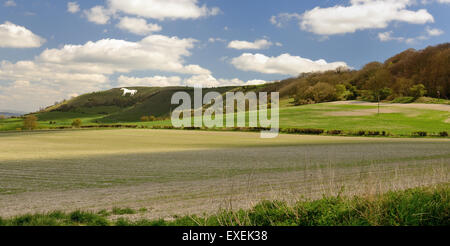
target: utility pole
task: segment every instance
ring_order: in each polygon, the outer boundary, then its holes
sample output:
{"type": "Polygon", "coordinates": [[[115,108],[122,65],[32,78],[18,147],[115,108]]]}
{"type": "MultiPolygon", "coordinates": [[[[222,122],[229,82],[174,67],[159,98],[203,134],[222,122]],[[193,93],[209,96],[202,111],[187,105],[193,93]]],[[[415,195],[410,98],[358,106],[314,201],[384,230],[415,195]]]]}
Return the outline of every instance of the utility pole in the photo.
{"type": "Polygon", "coordinates": [[[380,114],[380,96],[378,93],[378,117],[380,114]]]}

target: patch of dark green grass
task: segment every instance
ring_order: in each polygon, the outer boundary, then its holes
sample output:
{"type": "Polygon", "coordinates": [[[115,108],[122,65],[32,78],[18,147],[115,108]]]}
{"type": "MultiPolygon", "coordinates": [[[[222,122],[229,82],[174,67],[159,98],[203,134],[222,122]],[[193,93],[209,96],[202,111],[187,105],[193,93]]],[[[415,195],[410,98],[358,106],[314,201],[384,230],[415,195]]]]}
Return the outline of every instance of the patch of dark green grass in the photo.
{"type": "Polygon", "coordinates": [[[112,214],[117,215],[125,215],[136,214],[136,211],[130,208],[122,208],[114,207],[112,210],[112,214]]]}

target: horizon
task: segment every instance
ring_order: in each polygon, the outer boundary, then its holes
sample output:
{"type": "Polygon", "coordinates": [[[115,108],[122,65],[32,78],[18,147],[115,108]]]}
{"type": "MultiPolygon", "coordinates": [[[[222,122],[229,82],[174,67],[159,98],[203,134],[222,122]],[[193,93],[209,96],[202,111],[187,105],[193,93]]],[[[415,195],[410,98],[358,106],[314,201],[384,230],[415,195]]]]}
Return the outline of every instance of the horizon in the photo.
{"type": "Polygon", "coordinates": [[[301,73],[331,70],[341,66],[357,69],[372,61],[382,62],[394,55],[410,48],[418,50],[434,45],[448,42],[450,18],[447,14],[450,7],[450,1],[444,0],[429,1],[393,0],[300,1],[224,1],[188,0],[171,5],[170,11],[163,0],[137,1],[140,9],[120,0],[72,1],[58,1],[52,0],[32,3],[22,0],[0,0],[0,7],[0,90],[0,107],[9,111],[32,112],[61,100],[91,92],[121,87],[143,87],[194,86],[215,87],[263,84],[297,76],[301,73]],[[385,9],[382,15],[378,13],[379,8],[385,9]],[[335,10],[334,19],[328,14],[335,10]],[[153,4],[160,7],[149,8],[153,4]]]}

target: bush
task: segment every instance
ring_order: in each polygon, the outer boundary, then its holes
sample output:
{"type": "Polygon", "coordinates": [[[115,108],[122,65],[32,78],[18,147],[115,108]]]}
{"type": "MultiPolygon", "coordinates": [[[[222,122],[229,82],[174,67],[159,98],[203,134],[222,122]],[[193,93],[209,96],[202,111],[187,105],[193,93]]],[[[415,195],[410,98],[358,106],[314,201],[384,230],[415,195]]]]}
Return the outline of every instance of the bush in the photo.
{"type": "Polygon", "coordinates": [[[442,137],[448,137],[449,136],[448,132],[444,131],[442,133],[441,131],[439,135],[442,137]]]}
{"type": "Polygon", "coordinates": [[[83,122],[79,119],[75,119],[74,121],[73,119],[72,126],[72,127],[79,128],[81,127],[82,123],[83,122]]]}
{"type": "Polygon", "coordinates": [[[424,137],[428,136],[428,133],[423,131],[418,131],[420,132],[415,132],[414,131],[413,136],[424,137]]]}
{"type": "Polygon", "coordinates": [[[284,129],[283,132],[294,134],[306,134],[319,135],[324,133],[324,130],[322,129],[316,129],[308,128],[304,129],[298,128],[286,128],[288,129],[284,129]]]}
{"type": "Polygon", "coordinates": [[[379,136],[380,134],[380,132],[378,131],[368,131],[367,134],[369,136],[379,136]]]}
{"type": "Polygon", "coordinates": [[[329,130],[328,129],[327,134],[334,135],[340,135],[344,132],[341,130],[329,130]]]}
{"type": "Polygon", "coordinates": [[[148,116],[142,116],[140,120],[143,122],[149,122],[149,120],[150,120],[148,116]]]}
{"type": "Polygon", "coordinates": [[[32,115],[29,115],[25,117],[24,122],[24,129],[33,130],[38,126],[37,120],[38,120],[36,116],[32,115]]]}
{"type": "Polygon", "coordinates": [[[404,103],[402,104],[412,103],[416,100],[415,99],[414,97],[399,97],[395,99],[391,102],[394,103],[404,103]]]}
{"type": "Polygon", "coordinates": [[[417,85],[413,85],[415,86],[411,87],[409,91],[410,95],[416,99],[417,99],[424,96],[427,92],[426,88],[423,84],[419,84],[417,85]]]}

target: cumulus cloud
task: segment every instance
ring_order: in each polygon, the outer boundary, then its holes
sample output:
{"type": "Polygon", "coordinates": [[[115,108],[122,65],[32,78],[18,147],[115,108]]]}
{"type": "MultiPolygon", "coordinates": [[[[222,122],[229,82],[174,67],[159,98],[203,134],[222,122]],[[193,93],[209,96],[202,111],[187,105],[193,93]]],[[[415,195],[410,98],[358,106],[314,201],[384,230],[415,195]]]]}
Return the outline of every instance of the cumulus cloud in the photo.
{"type": "MultiPolygon", "coordinates": [[[[443,34],[444,32],[445,31],[436,28],[432,28],[428,27],[427,26],[426,31],[429,36],[439,36],[443,34]]],[[[450,0],[449,1],[450,3],[450,0]]]]}
{"type": "Polygon", "coordinates": [[[129,77],[122,75],[118,78],[119,86],[122,87],[134,87],[139,86],[160,87],[177,86],[181,85],[181,83],[182,79],[180,77],[176,76],[169,77],[163,76],[145,77],[141,78],[133,77],[129,77]]]}
{"type": "Polygon", "coordinates": [[[120,0],[108,0],[108,6],[113,10],[122,12],[131,15],[161,20],[168,19],[195,19],[207,16],[216,15],[221,11],[217,8],[208,8],[206,5],[200,6],[197,0],[130,0],[126,1],[120,0]]]}
{"type": "Polygon", "coordinates": [[[399,37],[393,36],[393,31],[391,31],[380,33],[378,35],[379,40],[383,42],[391,41],[395,41],[402,42],[409,44],[414,44],[420,41],[427,40],[431,38],[431,37],[438,36],[442,35],[444,33],[442,30],[435,28],[426,27],[425,32],[425,34],[415,37],[405,38],[407,37],[399,37]]]}
{"type": "Polygon", "coordinates": [[[301,15],[296,13],[280,13],[280,14],[276,16],[272,16],[270,19],[270,22],[274,25],[281,28],[282,27],[288,22],[294,19],[299,20],[301,20],[301,15]]]}
{"type": "Polygon", "coordinates": [[[113,13],[114,12],[109,9],[107,9],[102,6],[94,6],[94,7],[88,10],[84,10],[84,15],[88,20],[89,21],[95,23],[95,24],[104,25],[108,23],[113,13]]]}
{"type": "Polygon", "coordinates": [[[311,10],[307,11],[302,15],[300,25],[302,29],[308,31],[321,35],[331,35],[349,33],[353,33],[359,30],[386,28],[390,23],[395,21],[400,22],[404,22],[414,24],[424,24],[434,22],[434,18],[426,9],[422,9],[415,11],[406,9],[415,2],[411,0],[350,0],[350,6],[336,6],[325,8],[317,7],[311,10]]]}
{"type": "Polygon", "coordinates": [[[47,106],[56,101],[67,97],[75,92],[82,93],[99,90],[107,84],[108,78],[102,74],[91,74],[68,72],[54,67],[48,64],[40,64],[33,61],[20,61],[16,63],[12,63],[7,61],[0,62],[0,81],[6,82],[0,91],[0,108],[5,108],[10,109],[12,104],[17,109],[29,111],[37,110],[41,106],[47,106]]]}
{"type": "Polygon", "coordinates": [[[255,54],[245,53],[238,57],[234,58],[231,62],[237,69],[245,71],[252,71],[267,74],[280,74],[296,76],[302,73],[327,71],[330,70],[334,70],[340,67],[348,67],[345,62],[340,62],[328,63],[324,60],[313,61],[299,56],[292,56],[289,54],[283,54],[277,57],[269,57],[262,54],[255,54]]]}
{"type": "Polygon", "coordinates": [[[220,38],[210,38],[209,37],[208,42],[212,43],[219,42],[228,42],[224,39],[220,38]]]}
{"type": "Polygon", "coordinates": [[[33,33],[25,27],[16,25],[10,22],[5,22],[4,24],[0,24],[0,48],[36,48],[42,46],[46,41],[45,39],[33,33]]]}
{"type": "Polygon", "coordinates": [[[4,6],[7,7],[13,7],[17,6],[14,0],[8,0],[4,2],[4,6]]]}
{"type": "Polygon", "coordinates": [[[393,37],[392,34],[393,36],[393,31],[389,31],[387,32],[379,33],[378,36],[379,40],[383,42],[385,42],[395,40],[400,42],[405,40],[405,38],[401,37],[393,37]]]}
{"type": "Polygon", "coordinates": [[[162,30],[162,27],[156,24],[148,23],[145,19],[139,18],[123,17],[117,25],[119,29],[125,30],[138,35],[146,35],[154,32],[158,32],[162,30]]]}
{"type": "Polygon", "coordinates": [[[80,7],[78,3],[76,2],[68,2],[67,7],[67,11],[73,14],[74,14],[80,11],[80,7]]]}
{"type": "Polygon", "coordinates": [[[228,48],[230,48],[240,50],[248,49],[249,50],[255,50],[266,49],[273,45],[272,42],[269,41],[264,39],[260,39],[253,42],[243,41],[237,41],[239,40],[232,41],[228,44],[228,48]]]}
{"type": "Polygon", "coordinates": [[[237,78],[231,79],[216,79],[214,76],[210,75],[196,75],[191,77],[184,80],[185,86],[196,87],[209,88],[213,87],[234,86],[260,85],[264,84],[268,82],[264,80],[251,80],[246,82],[237,78]]]}
{"type": "MultiPolygon", "coordinates": [[[[7,105],[14,105],[17,109],[36,110],[36,105],[51,105],[55,100],[60,100],[74,94],[78,94],[105,89],[111,86],[109,76],[115,73],[124,74],[135,71],[150,70],[198,75],[209,75],[210,71],[197,65],[185,64],[183,58],[191,55],[190,51],[194,46],[196,39],[181,39],[177,37],[170,37],[159,35],[151,35],[137,42],[112,39],[105,39],[80,45],[66,45],[58,49],[48,49],[44,51],[33,60],[16,62],[2,61],[0,65],[0,82],[2,86],[0,93],[0,108],[11,108],[7,105]],[[22,100],[27,103],[16,103],[17,100],[22,100]],[[18,90],[18,86],[22,87],[18,90]]],[[[140,79],[122,76],[121,82],[131,85],[144,83],[156,85],[178,83],[182,80],[171,76],[166,79],[162,77],[156,77],[140,79]]]]}
{"type": "Polygon", "coordinates": [[[37,59],[41,62],[50,63],[54,65],[69,68],[76,71],[87,71],[97,73],[111,74],[117,72],[122,73],[126,73],[137,70],[155,70],[188,74],[208,74],[211,72],[197,65],[184,65],[183,57],[192,55],[189,50],[193,48],[196,40],[192,39],[181,39],[177,37],[169,37],[161,35],[151,35],[138,42],[131,42],[122,40],[110,39],[105,39],[94,42],[90,41],[83,45],[66,45],[60,49],[49,49],[44,51],[37,59]]]}

